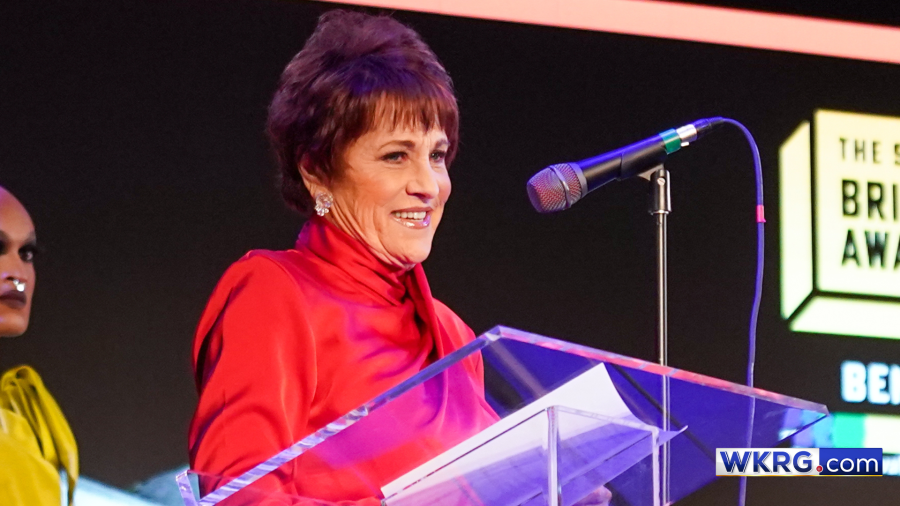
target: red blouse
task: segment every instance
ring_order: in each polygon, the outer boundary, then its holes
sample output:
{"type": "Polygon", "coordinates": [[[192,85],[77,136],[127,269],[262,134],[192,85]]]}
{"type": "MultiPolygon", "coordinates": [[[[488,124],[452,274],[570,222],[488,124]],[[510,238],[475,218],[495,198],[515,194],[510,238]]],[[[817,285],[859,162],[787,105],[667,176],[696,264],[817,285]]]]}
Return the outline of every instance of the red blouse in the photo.
{"type": "MultiPolygon", "coordinates": [[[[424,367],[474,339],[474,334],[450,309],[432,297],[421,265],[408,272],[391,268],[374,257],[365,246],[320,217],[312,217],[303,228],[294,249],[285,251],[251,251],[227,270],[212,295],[196,331],[193,354],[199,401],[189,432],[191,469],[212,475],[235,477],[420,371],[424,367]]],[[[432,395],[426,402],[413,405],[405,422],[422,431],[422,441],[370,441],[378,450],[360,452],[353,465],[317,462],[314,469],[301,465],[262,478],[253,488],[332,501],[348,500],[379,504],[380,487],[429,458],[439,448],[448,447],[494,422],[495,416],[483,397],[482,362],[473,356],[463,364],[467,378],[450,380],[469,384],[470,395],[432,395]],[[384,453],[384,445],[392,445],[393,451],[384,453]]]]}

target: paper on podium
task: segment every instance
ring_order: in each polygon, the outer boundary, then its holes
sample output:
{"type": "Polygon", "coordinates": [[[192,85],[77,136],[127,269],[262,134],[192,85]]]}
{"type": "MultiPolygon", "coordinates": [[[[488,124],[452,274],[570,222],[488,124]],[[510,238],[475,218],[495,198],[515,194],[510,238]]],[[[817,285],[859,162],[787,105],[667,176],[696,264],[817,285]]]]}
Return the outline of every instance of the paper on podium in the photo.
{"type": "MultiPolygon", "coordinates": [[[[449,464],[454,463],[453,473],[448,473],[447,480],[453,479],[460,474],[466,474],[524,454],[530,450],[538,449],[534,439],[499,438],[499,436],[524,423],[534,423],[533,417],[550,407],[568,408],[573,411],[601,415],[602,419],[580,416],[567,417],[566,423],[560,423],[559,434],[561,440],[567,440],[610,424],[610,418],[639,427],[648,427],[631,412],[617,391],[604,364],[598,364],[554,390],[438,456],[382,487],[384,497],[390,497],[427,476],[431,476],[449,464]],[[477,458],[461,459],[464,455],[477,451],[477,458]]],[[[629,440],[619,442],[619,446],[627,447],[640,437],[633,434],[629,440]]],[[[661,434],[666,441],[678,433],[661,434]]]]}

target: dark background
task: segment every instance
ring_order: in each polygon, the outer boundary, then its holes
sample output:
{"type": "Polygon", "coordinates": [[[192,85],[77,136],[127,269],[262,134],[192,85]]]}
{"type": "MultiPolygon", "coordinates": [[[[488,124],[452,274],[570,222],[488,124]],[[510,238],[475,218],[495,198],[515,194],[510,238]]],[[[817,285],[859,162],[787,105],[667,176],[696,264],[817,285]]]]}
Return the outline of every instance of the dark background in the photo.
{"type": "MultiPolygon", "coordinates": [[[[263,133],[266,107],[281,69],[311,33],[318,15],[335,5],[267,0],[67,1],[4,2],[0,19],[0,179],[32,212],[46,254],[38,261],[39,282],[31,329],[24,337],[0,342],[0,369],[26,362],[37,368],[63,408],[78,439],[84,474],[122,487],[186,462],[186,428],[196,399],[190,369],[191,332],[213,286],[226,267],[250,248],[290,248],[302,221],[283,206],[274,185],[274,168],[263,133]]],[[[550,163],[590,156],[704,116],[731,116],[747,124],[761,148],[767,199],[767,268],[759,334],[757,386],[840,407],[838,365],[843,359],[900,363],[900,344],[894,341],[790,333],[779,315],[777,148],[816,107],[900,116],[900,66],[591,32],[396,12],[395,17],[417,29],[446,65],[456,83],[462,114],[462,150],[451,170],[455,190],[426,268],[434,292],[479,333],[499,323],[654,361],[654,225],[646,211],[645,182],[632,180],[604,187],[566,213],[538,216],[529,205],[523,185],[531,174],[550,163]]],[[[750,150],[737,130],[726,129],[670,159],[675,211],[670,220],[670,364],[736,382],[743,382],[755,260],[754,189],[750,150]]],[[[894,504],[900,495],[900,480],[890,478],[751,481],[749,504],[894,504]]],[[[723,5],[900,25],[899,9],[770,0],[719,3],[723,5]]],[[[722,504],[735,498],[738,480],[726,478],[686,500],[682,504],[722,504]]]]}

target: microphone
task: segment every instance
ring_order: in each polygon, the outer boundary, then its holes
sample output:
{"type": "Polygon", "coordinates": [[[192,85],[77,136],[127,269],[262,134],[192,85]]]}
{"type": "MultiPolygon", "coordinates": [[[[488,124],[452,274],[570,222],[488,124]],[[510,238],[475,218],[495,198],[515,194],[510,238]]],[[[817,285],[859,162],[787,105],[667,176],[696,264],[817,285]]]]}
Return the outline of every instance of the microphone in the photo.
{"type": "Polygon", "coordinates": [[[579,161],[551,165],[531,177],[527,184],[529,198],[534,208],[541,213],[555,212],[569,208],[588,193],[613,180],[623,180],[643,173],[661,165],[669,154],[673,153],[695,141],[723,122],[722,117],[714,117],[695,121],[676,129],[671,129],[654,136],[619,149],[579,161]]]}

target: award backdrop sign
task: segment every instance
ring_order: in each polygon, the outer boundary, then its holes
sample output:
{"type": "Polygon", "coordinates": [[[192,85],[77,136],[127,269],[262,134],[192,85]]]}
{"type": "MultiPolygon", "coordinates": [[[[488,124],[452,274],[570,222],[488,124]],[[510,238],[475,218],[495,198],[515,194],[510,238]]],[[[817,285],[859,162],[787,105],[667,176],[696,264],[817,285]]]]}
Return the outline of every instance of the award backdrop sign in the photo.
{"type": "Polygon", "coordinates": [[[780,148],[780,169],[782,314],[794,331],[900,339],[900,174],[900,118],[821,110],[815,112],[813,121],[802,123],[780,148]]]}

